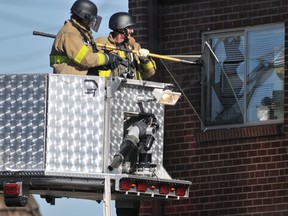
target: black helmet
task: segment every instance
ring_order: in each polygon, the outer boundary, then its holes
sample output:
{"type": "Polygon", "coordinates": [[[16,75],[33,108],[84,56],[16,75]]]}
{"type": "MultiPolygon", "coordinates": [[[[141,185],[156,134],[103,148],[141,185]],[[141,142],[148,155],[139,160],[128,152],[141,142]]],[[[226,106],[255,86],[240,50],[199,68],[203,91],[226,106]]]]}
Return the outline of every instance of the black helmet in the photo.
{"type": "Polygon", "coordinates": [[[124,12],[119,12],[112,15],[109,20],[109,27],[111,30],[115,30],[124,29],[130,26],[136,25],[135,24],[133,17],[128,13],[124,12]]]}
{"type": "Polygon", "coordinates": [[[101,17],[97,15],[98,11],[97,6],[92,2],[88,0],[79,0],[75,1],[71,8],[71,13],[75,15],[80,18],[83,22],[84,23],[88,25],[92,29],[97,32],[102,18],[101,17]]]}

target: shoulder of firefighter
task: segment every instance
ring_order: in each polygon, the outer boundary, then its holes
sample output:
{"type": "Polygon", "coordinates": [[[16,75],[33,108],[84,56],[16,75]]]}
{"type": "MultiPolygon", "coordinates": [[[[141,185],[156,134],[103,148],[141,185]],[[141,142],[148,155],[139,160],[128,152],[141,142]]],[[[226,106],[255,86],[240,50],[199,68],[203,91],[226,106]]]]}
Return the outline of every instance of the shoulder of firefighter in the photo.
{"type": "Polygon", "coordinates": [[[97,45],[98,50],[102,52],[110,53],[114,53],[120,56],[123,60],[119,66],[113,70],[105,68],[100,68],[98,72],[99,76],[108,77],[122,76],[135,79],[148,79],[152,77],[155,73],[156,69],[156,65],[154,61],[150,57],[142,58],[132,52],[134,50],[138,52],[142,47],[136,42],[134,38],[131,38],[131,44],[130,41],[126,44],[122,44],[119,48],[116,44],[111,34],[107,37],[99,37],[94,40],[97,45]],[[110,48],[114,46],[114,49],[110,48]],[[120,49],[115,49],[116,47],[120,49]]]}
{"type": "Polygon", "coordinates": [[[105,65],[107,64],[109,60],[107,57],[107,55],[101,52],[93,52],[93,48],[91,43],[92,37],[91,32],[86,29],[82,26],[75,20],[71,19],[72,20],[67,20],[56,36],[52,48],[50,55],[50,66],[54,68],[54,73],[69,74],[86,75],[89,68],[105,65]]]}
{"type": "Polygon", "coordinates": [[[112,50],[104,46],[107,45],[113,45],[110,43],[108,43],[108,38],[103,36],[102,37],[98,37],[94,39],[94,41],[97,47],[97,50],[103,52],[106,50],[110,50],[110,51],[112,50]]]}

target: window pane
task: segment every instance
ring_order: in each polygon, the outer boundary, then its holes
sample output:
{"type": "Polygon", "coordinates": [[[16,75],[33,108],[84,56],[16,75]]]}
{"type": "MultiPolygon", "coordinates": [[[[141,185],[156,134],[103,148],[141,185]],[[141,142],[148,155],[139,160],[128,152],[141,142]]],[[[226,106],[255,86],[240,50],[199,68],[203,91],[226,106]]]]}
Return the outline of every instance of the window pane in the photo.
{"type": "Polygon", "coordinates": [[[244,36],[236,33],[235,35],[225,36],[219,36],[211,37],[208,44],[211,44],[212,49],[217,57],[217,59],[213,59],[213,55],[205,49],[203,57],[209,65],[204,67],[204,69],[207,79],[204,84],[206,86],[204,91],[205,103],[205,125],[213,125],[234,124],[243,123],[243,106],[244,108],[243,91],[244,87],[243,80],[243,74],[244,66],[243,68],[244,58],[244,36]]]}
{"type": "Polygon", "coordinates": [[[247,94],[246,98],[247,110],[247,122],[254,122],[265,121],[273,119],[283,119],[283,82],[284,60],[284,27],[280,28],[266,29],[248,32],[247,36],[247,41],[249,45],[247,55],[248,59],[247,66],[247,84],[246,88],[247,94]]]}
{"type": "Polygon", "coordinates": [[[273,120],[279,120],[283,121],[284,99],[283,89],[284,57],[284,25],[271,25],[271,28],[263,27],[250,28],[245,34],[245,29],[232,33],[231,32],[207,35],[206,39],[209,45],[205,44],[204,50],[202,57],[204,62],[202,78],[202,105],[203,109],[202,116],[203,121],[206,126],[213,126],[230,124],[250,124],[273,120]]]}

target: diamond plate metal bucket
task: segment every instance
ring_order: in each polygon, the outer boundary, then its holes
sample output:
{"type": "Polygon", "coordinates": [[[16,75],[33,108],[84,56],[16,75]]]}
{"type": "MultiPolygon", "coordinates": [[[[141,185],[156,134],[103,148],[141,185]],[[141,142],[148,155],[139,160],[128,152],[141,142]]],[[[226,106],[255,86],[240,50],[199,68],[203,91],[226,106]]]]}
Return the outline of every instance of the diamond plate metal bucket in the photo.
{"type": "Polygon", "coordinates": [[[0,171],[35,170],[44,170],[44,160],[45,150],[44,146],[45,142],[45,127],[46,115],[45,111],[46,103],[47,75],[0,75],[0,171]]]}

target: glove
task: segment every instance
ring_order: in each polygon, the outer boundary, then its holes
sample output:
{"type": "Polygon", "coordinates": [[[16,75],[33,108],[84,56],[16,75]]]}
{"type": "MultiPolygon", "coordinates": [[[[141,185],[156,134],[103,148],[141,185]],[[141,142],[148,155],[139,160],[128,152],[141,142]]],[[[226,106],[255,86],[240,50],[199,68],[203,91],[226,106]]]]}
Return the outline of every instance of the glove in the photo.
{"type": "Polygon", "coordinates": [[[148,49],[141,48],[139,51],[139,57],[142,58],[147,58],[147,57],[150,52],[148,49]]]}
{"type": "Polygon", "coordinates": [[[113,53],[109,53],[111,54],[108,54],[108,60],[109,58],[107,65],[106,65],[109,69],[113,70],[118,67],[120,63],[122,60],[123,59],[119,56],[113,53]]]}

